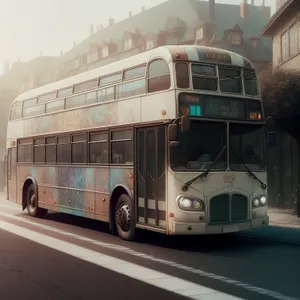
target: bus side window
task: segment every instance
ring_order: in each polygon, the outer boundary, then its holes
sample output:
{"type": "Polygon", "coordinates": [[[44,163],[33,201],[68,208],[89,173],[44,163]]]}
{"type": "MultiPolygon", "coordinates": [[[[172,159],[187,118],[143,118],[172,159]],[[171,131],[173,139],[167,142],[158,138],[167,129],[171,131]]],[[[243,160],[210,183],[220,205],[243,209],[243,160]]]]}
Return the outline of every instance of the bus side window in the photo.
{"type": "Polygon", "coordinates": [[[171,84],[170,76],[170,72],[168,64],[163,60],[162,59],[158,59],[153,61],[149,64],[148,71],[148,93],[151,93],[159,91],[167,90],[170,88],[171,84]]]}

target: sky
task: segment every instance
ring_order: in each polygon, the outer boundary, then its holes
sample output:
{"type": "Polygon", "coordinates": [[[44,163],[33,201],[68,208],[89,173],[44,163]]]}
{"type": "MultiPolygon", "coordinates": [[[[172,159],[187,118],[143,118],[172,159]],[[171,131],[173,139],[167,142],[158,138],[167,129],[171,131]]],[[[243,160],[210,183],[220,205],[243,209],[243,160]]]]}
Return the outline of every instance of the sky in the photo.
{"type": "MultiPolygon", "coordinates": [[[[10,62],[17,61],[19,57],[21,61],[27,61],[41,54],[46,56],[59,55],[61,50],[65,52],[72,48],[73,42],[77,43],[89,36],[90,24],[102,24],[107,25],[109,17],[113,17],[117,21],[128,17],[129,11],[135,14],[139,12],[144,5],[146,9],[166,1],[167,0],[111,0],[107,1],[103,0],[0,0],[0,66],[0,73],[2,73],[3,64],[5,60],[10,62]]],[[[239,4],[244,0],[216,0],[216,2],[222,3],[239,4]]],[[[275,0],[265,0],[265,4],[270,6],[274,4],[275,0]]],[[[262,0],[255,0],[255,4],[261,5],[262,0]]]]}

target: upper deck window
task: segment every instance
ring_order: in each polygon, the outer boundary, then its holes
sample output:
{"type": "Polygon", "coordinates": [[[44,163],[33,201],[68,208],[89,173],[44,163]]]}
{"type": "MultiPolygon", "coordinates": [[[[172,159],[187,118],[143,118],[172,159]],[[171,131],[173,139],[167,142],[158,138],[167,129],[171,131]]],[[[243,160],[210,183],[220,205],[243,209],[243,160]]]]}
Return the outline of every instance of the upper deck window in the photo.
{"type": "Polygon", "coordinates": [[[148,92],[150,93],[159,91],[168,90],[170,87],[171,83],[170,76],[170,72],[168,64],[163,60],[162,59],[158,59],[153,61],[149,64],[148,75],[148,92]]]}
{"type": "Polygon", "coordinates": [[[193,89],[200,90],[204,90],[217,91],[218,87],[218,85],[215,66],[207,65],[196,64],[192,64],[192,73],[193,85],[193,89]]]}
{"type": "Polygon", "coordinates": [[[19,119],[22,117],[22,102],[17,102],[13,104],[10,112],[10,120],[14,120],[19,119]]]}
{"type": "Polygon", "coordinates": [[[246,68],[243,72],[244,82],[245,93],[248,95],[254,95],[254,96],[258,94],[258,84],[255,72],[254,70],[247,70],[246,68]]]}
{"type": "Polygon", "coordinates": [[[232,93],[241,94],[242,92],[241,72],[239,69],[235,69],[219,67],[220,87],[221,92],[232,93]]]}

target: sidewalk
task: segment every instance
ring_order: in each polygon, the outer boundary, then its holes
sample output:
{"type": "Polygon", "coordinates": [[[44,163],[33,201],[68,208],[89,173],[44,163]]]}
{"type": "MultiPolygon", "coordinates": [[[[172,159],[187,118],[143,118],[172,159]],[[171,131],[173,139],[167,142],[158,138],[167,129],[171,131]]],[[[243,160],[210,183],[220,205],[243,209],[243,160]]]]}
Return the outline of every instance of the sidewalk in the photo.
{"type": "Polygon", "coordinates": [[[300,218],[297,217],[297,215],[293,215],[293,210],[284,210],[280,209],[268,208],[268,213],[270,220],[269,226],[263,227],[264,228],[253,229],[247,232],[241,233],[241,236],[251,239],[268,241],[272,242],[276,242],[293,245],[300,246],[300,218]]]}
{"type": "Polygon", "coordinates": [[[293,215],[293,210],[269,208],[268,210],[268,214],[270,218],[270,225],[272,226],[283,227],[296,228],[300,229],[300,219],[297,215],[293,215]]]}

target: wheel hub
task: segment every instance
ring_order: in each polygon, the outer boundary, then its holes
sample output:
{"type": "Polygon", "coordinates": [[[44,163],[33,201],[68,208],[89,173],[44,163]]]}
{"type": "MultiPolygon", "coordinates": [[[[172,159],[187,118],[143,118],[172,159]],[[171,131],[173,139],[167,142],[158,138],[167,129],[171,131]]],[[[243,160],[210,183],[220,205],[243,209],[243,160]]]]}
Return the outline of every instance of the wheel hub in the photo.
{"type": "Polygon", "coordinates": [[[130,209],[127,203],[124,203],[119,206],[119,207],[116,214],[116,221],[117,225],[121,227],[122,230],[126,232],[130,230],[131,222],[131,216],[130,209]]]}

